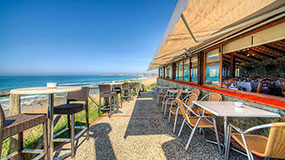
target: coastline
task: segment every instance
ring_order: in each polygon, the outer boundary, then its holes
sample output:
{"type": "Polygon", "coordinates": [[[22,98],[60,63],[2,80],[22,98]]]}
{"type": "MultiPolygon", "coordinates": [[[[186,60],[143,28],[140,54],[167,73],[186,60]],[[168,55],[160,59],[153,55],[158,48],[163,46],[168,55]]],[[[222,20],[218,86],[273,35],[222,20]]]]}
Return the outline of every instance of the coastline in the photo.
{"type": "MultiPolygon", "coordinates": [[[[23,104],[23,105],[22,109],[24,113],[47,113],[48,110],[47,105],[47,100],[45,99],[41,100],[36,100],[31,104],[23,104]]],[[[156,83],[157,79],[157,76],[153,76],[155,77],[150,77],[142,80],[138,80],[146,87],[152,84],[156,83]]],[[[60,105],[65,103],[65,98],[60,97],[56,97],[55,101],[55,105],[60,105]]],[[[91,96],[95,98],[97,100],[99,96],[99,94],[94,92],[94,93],[89,96],[91,96]]]]}

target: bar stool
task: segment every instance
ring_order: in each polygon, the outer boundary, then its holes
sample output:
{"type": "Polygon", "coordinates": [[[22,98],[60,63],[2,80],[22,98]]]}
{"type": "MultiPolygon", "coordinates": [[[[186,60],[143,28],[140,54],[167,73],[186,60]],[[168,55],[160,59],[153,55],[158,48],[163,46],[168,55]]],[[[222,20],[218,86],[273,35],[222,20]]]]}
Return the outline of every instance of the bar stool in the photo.
{"type": "Polygon", "coordinates": [[[19,156],[18,159],[24,159],[23,154],[25,153],[36,154],[40,154],[33,159],[39,159],[45,157],[46,160],[48,160],[48,141],[47,118],[46,114],[33,114],[23,113],[16,115],[5,117],[5,115],[3,109],[0,104],[0,156],[1,158],[3,140],[17,134],[19,135],[18,142],[18,150],[8,155],[1,160],[8,159],[9,159],[17,155],[19,156]],[[43,144],[44,148],[43,150],[35,149],[24,149],[23,146],[23,132],[27,130],[41,124],[43,125],[43,144]]]}
{"type": "Polygon", "coordinates": [[[116,100],[117,102],[117,95],[115,91],[114,93],[111,89],[111,86],[108,84],[103,84],[99,85],[99,90],[100,94],[99,99],[99,115],[101,115],[101,110],[109,110],[109,117],[111,113],[111,110],[115,107],[113,106],[117,106],[117,112],[118,110],[118,106],[116,100]],[[106,106],[102,108],[101,98],[102,99],[103,97],[106,101],[104,102],[108,104],[106,106]],[[113,103],[111,100],[113,97],[113,103]],[[108,106],[109,108],[109,109],[107,108],[108,106]]]}
{"type": "Polygon", "coordinates": [[[121,98],[122,96],[122,89],[121,84],[115,84],[114,87],[114,91],[116,92],[117,96],[117,102],[119,106],[119,93],[121,98]]]}
{"type": "Polygon", "coordinates": [[[128,99],[130,96],[130,90],[129,83],[123,83],[122,86],[122,94],[121,98],[126,98],[128,101],[128,99]]]}
{"type": "Polygon", "coordinates": [[[140,93],[140,83],[139,82],[135,82],[133,86],[134,94],[135,95],[139,95],[140,93]]]}
{"type": "Polygon", "coordinates": [[[54,109],[54,114],[64,115],[68,115],[67,116],[68,127],[54,134],[53,136],[56,137],[58,136],[67,130],[68,130],[69,136],[71,138],[54,138],[53,142],[63,142],[61,141],[67,142],[71,142],[71,157],[73,158],[75,155],[75,148],[74,144],[76,139],[77,139],[81,136],[86,132],[86,136],[88,141],[89,139],[89,133],[88,106],[88,101],[89,87],[82,87],[82,90],[74,92],[71,92],[67,94],[67,103],[63,105],[55,106],[54,109]],[[86,122],[85,126],[75,126],[75,114],[82,111],[85,110],[86,116],[86,122]],[[82,129],[79,133],[75,135],[75,129],[82,129]],[[70,121],[70,115],[71,117],[71,124],[70,121]]]}

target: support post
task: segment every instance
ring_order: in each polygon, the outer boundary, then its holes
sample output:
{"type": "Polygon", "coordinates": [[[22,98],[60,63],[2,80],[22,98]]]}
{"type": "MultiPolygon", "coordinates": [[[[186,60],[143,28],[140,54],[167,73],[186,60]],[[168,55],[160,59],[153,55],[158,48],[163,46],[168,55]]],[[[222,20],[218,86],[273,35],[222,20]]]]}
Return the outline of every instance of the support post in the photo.
{"type": "Polygon", "coordinates": [[[235,78],[235,52],[231,53],[231,59],[230,64],[231,62],[231,66],[230,69],[231,67],[230,74],[230,78],[235,78]]]}
{"type": "MultiPolygon", "coordinates": [[[[10,94],[9,99],[10,97],[9,113],[9,115],[16,115],[21,113],[21,104],[20,95],[10,94]]],[[[18,150],[18,142],[19,138],[21,135],[19,134],[17,135],[16,135],[12,137],[10,137],[10,153],[14,153],[13,152],[18,150]]],[[[18,155],[10,159],[15,160],[20,159],[20,156],[18,155]]]]}

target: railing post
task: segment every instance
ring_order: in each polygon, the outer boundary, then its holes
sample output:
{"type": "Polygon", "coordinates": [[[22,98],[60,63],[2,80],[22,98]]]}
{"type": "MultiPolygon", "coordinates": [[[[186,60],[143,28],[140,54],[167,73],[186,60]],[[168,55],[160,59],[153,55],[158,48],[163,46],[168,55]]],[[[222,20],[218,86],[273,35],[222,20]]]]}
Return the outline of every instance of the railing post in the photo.
{"type": "MultiPolygon", "coordinates": [[[[9,115],[16,115],[20,113],[21,113],[21,106],[20,95],[10,94],[9,99],[10,97],[9,113],[9,115]]],[[[17,151],[18,147],[18,136],[22,136],[18,134],[19,135],[16,135],[12,137],[10,137],[10,153],[14,153],[12,152],[17,151]]],[[[16,156],[12,159],[16,160],[20,158],[19,156],[16,156]]]]}

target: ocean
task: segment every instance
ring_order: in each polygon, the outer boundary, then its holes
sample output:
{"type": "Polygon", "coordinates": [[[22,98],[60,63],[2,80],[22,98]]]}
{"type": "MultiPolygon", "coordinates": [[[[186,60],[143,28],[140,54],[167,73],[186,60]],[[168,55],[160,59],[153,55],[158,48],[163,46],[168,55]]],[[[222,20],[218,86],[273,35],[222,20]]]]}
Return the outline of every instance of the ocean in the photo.
{"type": "MultiPolygon", "coordinates": [[[[0,76],[0,91],[9,91],[12,89],[20,88],[39,87],[45,87],[47,82],[53,82],[57,83],[58,86],[96,86],[99,84],[106,83],[114,81],[117,82],[121,82],[125,80],[141,80],[149,78],[150,77],[132,76],[126,76],[104,75],[54,75],[51,75],[47,76],[0,76]]],[[[28,105],[33,103],[33,101],[39,101],[47,99],[47,95],[22,95],[21,98],[22,104],[28,105]]],[[[2,105],[3,109],[7,110],[9,107],[9,98],[7,97],[0,97],[0,104],[2,105]]],[[[64,94],[56,94],[55,96],[59,97],[60,96],[64,97],[66,95],[64,94]]],[[[91,93],[98,92],[97,88],[96,90],[91,90],[91,93]]]]}

